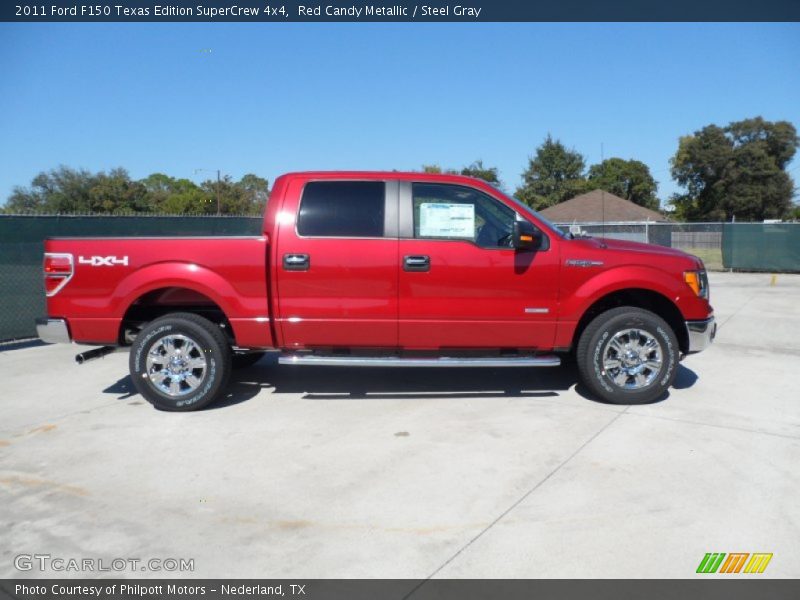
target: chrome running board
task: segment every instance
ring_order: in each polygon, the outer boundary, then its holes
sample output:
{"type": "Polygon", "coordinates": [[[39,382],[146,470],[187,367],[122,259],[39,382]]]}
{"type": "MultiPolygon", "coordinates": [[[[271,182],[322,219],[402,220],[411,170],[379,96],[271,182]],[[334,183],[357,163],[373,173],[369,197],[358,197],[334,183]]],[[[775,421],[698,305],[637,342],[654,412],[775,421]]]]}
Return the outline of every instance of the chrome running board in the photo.
{"type": "Polygon", "coordinates": [[[558,367],[561,363],[560,358],[552,355],[532,356],[490,357],[434,357],[430,358],[398,357],[390,356],[384,357],[362,356],[330,356],[287,354],[278,357],[279,364],[286,365],[346,366],[367,367],[558,367]]]}

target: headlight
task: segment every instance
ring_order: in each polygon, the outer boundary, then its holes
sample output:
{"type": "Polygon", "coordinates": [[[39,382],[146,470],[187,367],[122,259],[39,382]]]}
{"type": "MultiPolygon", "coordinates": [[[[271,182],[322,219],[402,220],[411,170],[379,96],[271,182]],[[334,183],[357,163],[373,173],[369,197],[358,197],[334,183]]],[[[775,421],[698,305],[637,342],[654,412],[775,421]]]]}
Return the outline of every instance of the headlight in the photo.
{"type": "Polygon", "coordinates": [[[708,280],[706,270],[698,270],[696,271],[688,271],[684,272],[684,280],[688,286],[692,289],[697,296],[703,298],[708,298],[709,289],[708,288],[708,280]]]}

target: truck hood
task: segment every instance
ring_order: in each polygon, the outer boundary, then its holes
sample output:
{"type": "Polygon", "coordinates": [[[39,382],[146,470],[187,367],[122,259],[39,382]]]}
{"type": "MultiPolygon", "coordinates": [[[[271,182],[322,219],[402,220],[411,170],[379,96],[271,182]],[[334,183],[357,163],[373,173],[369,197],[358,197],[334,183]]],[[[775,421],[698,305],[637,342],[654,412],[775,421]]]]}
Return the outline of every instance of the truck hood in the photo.
{"type": "Polygon", "coordinates": [[[657,245],[624,240],[605,238],[593,238],[579,238],[572,241],[583,246],[597,251],[608,250],[628,253],[632,252],[651,255],[655,255],[688,259],[697,263],[696,257],[678,249],[657,245]]]}

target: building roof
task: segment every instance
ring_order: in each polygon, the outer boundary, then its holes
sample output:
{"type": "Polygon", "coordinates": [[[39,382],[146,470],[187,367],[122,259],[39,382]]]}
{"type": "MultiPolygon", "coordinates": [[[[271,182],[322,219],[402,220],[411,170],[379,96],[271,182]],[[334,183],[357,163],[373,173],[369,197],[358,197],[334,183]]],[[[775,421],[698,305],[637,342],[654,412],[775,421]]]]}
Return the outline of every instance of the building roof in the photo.
{"type": "Polygon", "coordinates": [[[597,189],[539,211],[543,216],[555,223],[587,222],[650,221],[664,222],[670,220],[658,212],[646,208],[602,190],[597,189]]]}

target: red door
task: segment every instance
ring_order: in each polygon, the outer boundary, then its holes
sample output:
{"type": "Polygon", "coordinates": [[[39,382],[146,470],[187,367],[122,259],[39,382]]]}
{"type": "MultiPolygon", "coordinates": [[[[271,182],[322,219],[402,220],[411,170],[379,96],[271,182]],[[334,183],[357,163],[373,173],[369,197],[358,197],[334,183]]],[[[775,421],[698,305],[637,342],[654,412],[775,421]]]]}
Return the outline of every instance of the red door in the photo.
{"type": "Polygon", "coordinates": [[[397,278],[397,184],[380,181],[327,181],[307,182],[302,191],[289,195],[282,209],[276,270],[279,309],[277,321],[287,348],[321,348],[333,346],[393,348],[397,346],[398,283],[397,278]]]}
{"type": "Polygon", "coordinates": [[[515,219],[521,218],[509,205],[476,189],[460,185],[417,183],[412,185],[400,184],[401,237],[399,248],[401,267],[399,277],[399,345],[411,349],[466,348],[551,348],[554,341],[558,295],[557,279],[559,264],[556,247],[549,247],[549,241],[544,233],[545,247],[535,251],[517,251],[510,247],[511,228],[515,219]]]}

